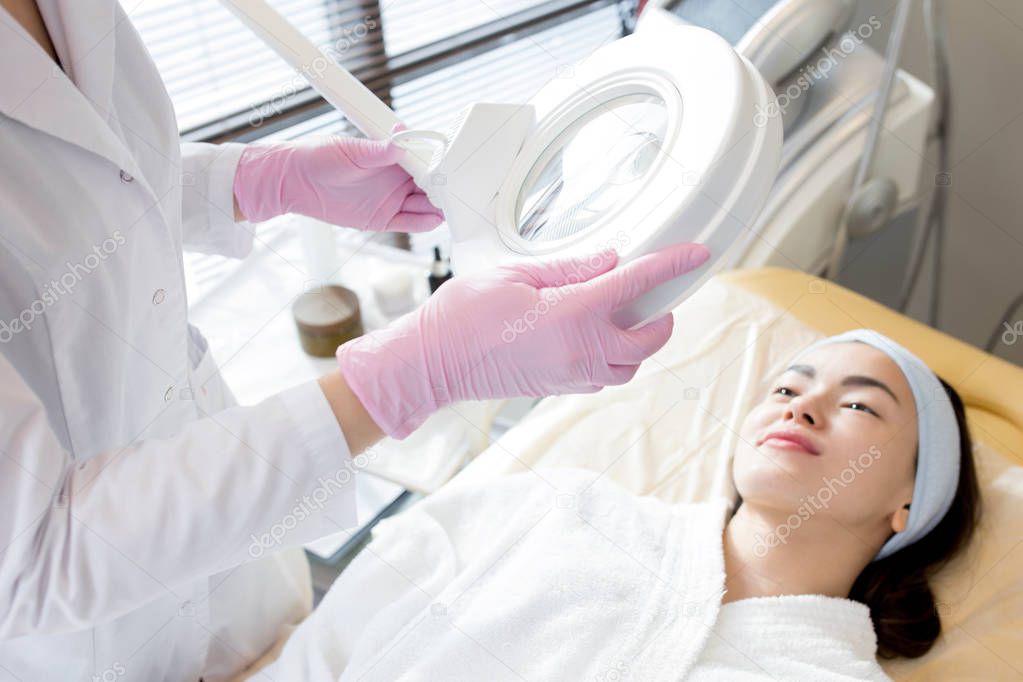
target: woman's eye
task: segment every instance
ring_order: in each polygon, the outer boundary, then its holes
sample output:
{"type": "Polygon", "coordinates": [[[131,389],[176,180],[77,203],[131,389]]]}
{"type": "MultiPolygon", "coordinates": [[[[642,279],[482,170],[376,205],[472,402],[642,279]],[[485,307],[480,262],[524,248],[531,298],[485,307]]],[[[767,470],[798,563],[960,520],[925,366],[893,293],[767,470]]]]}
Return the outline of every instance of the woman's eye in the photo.
{"type": "Polygon", "coordinates": [[[858,409],[862,408],[862,410],[874,415],[878,417],[877,413],[868,406],[862,403],[858,402],[853,402],[847,406],[853,409],[858,409]]]}
{"type": "Polygon", "coordinates": [[[784,386],[776,388],[773,392],[773,394],[779,394],[792,396],[796,394],[790,389],[784,386]],[[780,393],[784,391],[788,393],[780,393]]]}

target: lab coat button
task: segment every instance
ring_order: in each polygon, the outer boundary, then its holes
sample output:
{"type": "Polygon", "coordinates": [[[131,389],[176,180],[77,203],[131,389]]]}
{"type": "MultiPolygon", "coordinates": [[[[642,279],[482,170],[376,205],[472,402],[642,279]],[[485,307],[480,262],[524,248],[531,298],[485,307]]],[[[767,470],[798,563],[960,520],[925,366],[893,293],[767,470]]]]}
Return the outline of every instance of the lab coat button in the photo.
{"type": "Polygon", "coordinates": [[[174,386],[172,385],[167,388],[164,397],[165,402],[170,402],[173,396],[174,386]]]}
{"type": "Polygon", "coordinates": [[[125,183],[130,183],[134,181],[134,177],[122,169],[120,172],[120,179],[125,183]]]}
{"type": "Polygon", "coordinates": [[[165,299],[165,290],[161,288],[162,289],[158,289],[154,292],[152,300],[154,305],[158,305],[162,303],[165,299]]]}

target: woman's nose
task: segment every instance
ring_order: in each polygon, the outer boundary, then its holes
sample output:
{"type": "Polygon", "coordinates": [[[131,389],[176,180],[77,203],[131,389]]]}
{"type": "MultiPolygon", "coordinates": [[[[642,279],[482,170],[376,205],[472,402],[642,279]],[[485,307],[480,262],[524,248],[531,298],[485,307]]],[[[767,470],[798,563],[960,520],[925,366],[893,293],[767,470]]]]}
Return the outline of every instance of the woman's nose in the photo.
{"type": "Polygon", "coordinates": [[[812,425],[816,425],[818,420],[815,416],[815,410],[812,402],[808,400],[803,396],[798,396],[787,402],[785,413],[783,416],[786,421],[791,420],[812,425]]]}

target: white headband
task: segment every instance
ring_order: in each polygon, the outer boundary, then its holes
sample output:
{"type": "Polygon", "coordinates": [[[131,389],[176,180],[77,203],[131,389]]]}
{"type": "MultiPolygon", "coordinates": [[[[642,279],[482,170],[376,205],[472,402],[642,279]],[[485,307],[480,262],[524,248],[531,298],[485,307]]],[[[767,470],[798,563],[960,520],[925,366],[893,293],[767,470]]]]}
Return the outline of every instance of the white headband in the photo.
{"type": "Polygon", "coordinates": [[[911,388],[918,415],[918,450],[913,496],[907,523],[903,531],[895,534],[884,544],[874,560],[882,559],[922,538],[938,524],[950,507],[958,485],[961,455],[958,423],[949,396],[933,371],[915,355],[888,337],[870,329],[857,329],[819,340],[798,353],[796,358],[821,345],[857,341],[865,343],[886,353],[899,367],[911,388]]]}

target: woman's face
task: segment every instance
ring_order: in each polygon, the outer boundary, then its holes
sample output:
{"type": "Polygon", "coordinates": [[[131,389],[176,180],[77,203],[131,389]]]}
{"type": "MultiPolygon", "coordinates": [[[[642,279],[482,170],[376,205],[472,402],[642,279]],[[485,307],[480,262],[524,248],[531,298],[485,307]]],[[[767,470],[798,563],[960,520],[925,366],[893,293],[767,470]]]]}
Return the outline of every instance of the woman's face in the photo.
{"type": "Polygon", "coordinates": [[[768,394],[748,414],[741,428],[741,440],[733,464],[734,481],[743,500],[787,513],[795,513],[806,519],[820,515],[852,528],[866,528],[872,537],[885,537],[893,514],[912,498],[917,442],[917,416],[913,395],[900,369],[886,354],[864,343],[831,343],[804,354],[771,384],[768,394]],[[783,439],[769,439],[769,433],[786,432],[804,440],[815,454],[783,439]]]}

